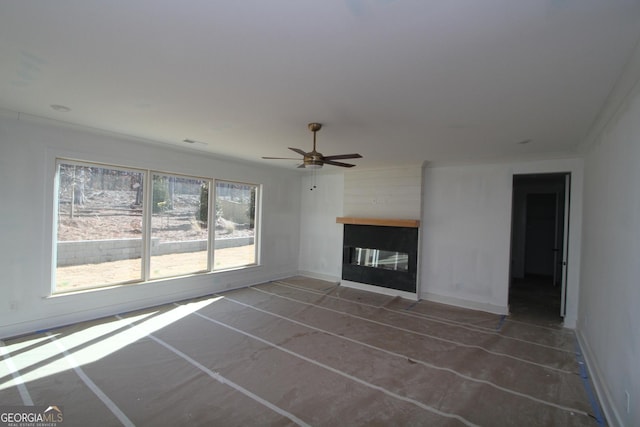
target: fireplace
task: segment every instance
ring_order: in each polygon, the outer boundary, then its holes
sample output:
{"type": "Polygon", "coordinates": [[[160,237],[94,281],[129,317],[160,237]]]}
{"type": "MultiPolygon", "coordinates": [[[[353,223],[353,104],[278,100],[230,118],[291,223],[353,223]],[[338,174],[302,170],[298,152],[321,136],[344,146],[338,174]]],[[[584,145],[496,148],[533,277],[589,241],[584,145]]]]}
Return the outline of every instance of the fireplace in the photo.
{"type": "Polygon", "coordinates": [[[417,286],[418,232],[417,221],[397,220],[372,220],[348,218],[338,218],[338,222],[342,222],[344,226],[342,275],[343,281],[353,282],[403,292],[416,293],[417,286]]]}
{"type": "Polygon", "coordinates": [[[388,270],[408,272],[409,267],[408,259],[410,254],[403,252],[382,250],[378,249],[355,247],[349,247],[348,249],[349,253],[348,264],[376,268],[380,268],[388,270]]]}

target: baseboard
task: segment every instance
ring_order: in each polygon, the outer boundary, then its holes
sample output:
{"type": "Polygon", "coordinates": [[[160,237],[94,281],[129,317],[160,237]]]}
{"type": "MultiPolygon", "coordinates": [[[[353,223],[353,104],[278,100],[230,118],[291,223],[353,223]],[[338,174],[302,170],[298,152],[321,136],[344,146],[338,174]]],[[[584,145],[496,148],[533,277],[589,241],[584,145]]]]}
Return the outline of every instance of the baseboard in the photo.
{"type": "Polygon", "coordinates": [[[563,326],[564,328],[571,329],[575,330],[577,325],[577,320],[575,316],[565,316],[563,320],[563,326]]]}
{"type": "Polygon", "coordinates": [[[615,407],[613,399],[603,380],[603,377],[595,362],[595,358],[591,349],[581,330],[577,329],[576,335],[586,366],[590,379],[607,422],[606,425],[613,426],[623,426],[624,423],[615,407]]]}
{"type": "Polygon", "coordinates": [[[357,282],[349,281],[344,279],[340,281],[340,285],[347,287],[391,296],[397,296],[415,301],[418,300],[417,294],[399,290],[377,286],[365,284],[357,282]]]}
{"type": "Polygon", "coordinates": [[[487,312],[502,315],[507,315],[509,312],[508,306],[501,306],[488,303],[484,303],[480,302],[442,295],[426,292],[422,292],[420,295],[422,299],[433,302],[445,304],[475,310],[487,312]]]}

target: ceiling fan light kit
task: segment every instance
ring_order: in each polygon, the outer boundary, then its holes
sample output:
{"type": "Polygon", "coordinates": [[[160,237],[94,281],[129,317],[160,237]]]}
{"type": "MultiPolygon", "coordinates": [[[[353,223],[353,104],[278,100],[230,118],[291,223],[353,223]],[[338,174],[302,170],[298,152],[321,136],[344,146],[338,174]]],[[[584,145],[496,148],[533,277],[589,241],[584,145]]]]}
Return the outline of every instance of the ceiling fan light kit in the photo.
{"type": "MultiPolygon", "coordinates": [[[[308,124],[308,128],[313,134],[313,147],[312,151],[308,152],[298,148],[288,147],[291,150],[303,156],[302,163],[297,168],[320,169],[325,164],[341,167],[354,167],[354,164],[340,162],[334,161],[340,159],[348,159],[363,158],[359,153],[325,156],[316,150],[316,133],[322,128],[322,124],[313,122],[308,124]]],[[[263,159],[289,159],[291,158],[275,157],[263,157],[263,159]]]]}

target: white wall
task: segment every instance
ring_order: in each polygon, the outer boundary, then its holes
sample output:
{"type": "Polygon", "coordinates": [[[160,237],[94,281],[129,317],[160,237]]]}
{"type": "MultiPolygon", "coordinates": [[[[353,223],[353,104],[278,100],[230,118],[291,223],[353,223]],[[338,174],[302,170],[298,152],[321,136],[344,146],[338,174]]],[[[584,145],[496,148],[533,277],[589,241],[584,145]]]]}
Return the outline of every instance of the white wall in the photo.
{"type": "Polygon", "coordinates": [[[342,172],[337,171],[333,173],[319,173],[314,177],[312,172],[307,172],[302,181],[301,191],[300,226],[301,232],[299,266],[300,273],[312,277],[333,281],[339,281],[341,277],[343,226],[336,223],[336,218],[343,215],[343,204],[344,176],[342,172]],[[310,190],[315,183],[316,188],[310,190]]]}
{"type": "Polygon", "coordinates": [[[580,293],[580,312],[578,324],[578,335],[610,424],[632,426],[640,426],[640,90],[636,89],[624,103],[616,105],[618,112],[610,120],[587,154],[585,162],[585,186],[582,279],[580,293]],[[629,393],[630,413],[627,412],[627,398],[625,391],[629,393]]]}
{"type": "Polygon", "coordinates": [[[201,152],[175,149],[163,144],[144,143],[107,134],[67,127],[6,112],[0,113],[0,338],[115,313],[284,277],[297,272],[299,242],[300,178],[297,172],[217,159],[201,152]],[[263,184],[262,204],[261,266],[234,271],[194,276],[51,297],[53,189],[55,169],[55,160],[57,156],[83,160],[263,184]]]}
{"type": "Polygon", "coordinates": [[[571,204],[577,208],[572,209],[570,215],[571,224],[567,290],[568,296],[565,326],[574,327],[577,316],[580,254],[581,214],[583,167],[581,159],[560,159],[555,160],[474,165],[444,166],[429,166],[424,170],[421,267],[421,297],[425,299],[503,314],[508,313],[508,297],[513,175],[532,173],[572,172],[571,204]]]}

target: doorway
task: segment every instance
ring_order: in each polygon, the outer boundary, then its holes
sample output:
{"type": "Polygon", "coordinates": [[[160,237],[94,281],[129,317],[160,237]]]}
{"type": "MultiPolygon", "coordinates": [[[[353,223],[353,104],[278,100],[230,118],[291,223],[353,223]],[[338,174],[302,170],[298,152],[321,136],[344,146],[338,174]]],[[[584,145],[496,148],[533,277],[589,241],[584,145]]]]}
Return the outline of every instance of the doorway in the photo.
{"type": "Polygon", "coordinates": [[[509,307],[511,316],[515,319],[548,326],[562,326],[565,310],[567,237],[568,227],[568,209],[570,174],[566,173],[514,175],[513,182],[511,261],[511,268],[509,292],[509,307]]]}

